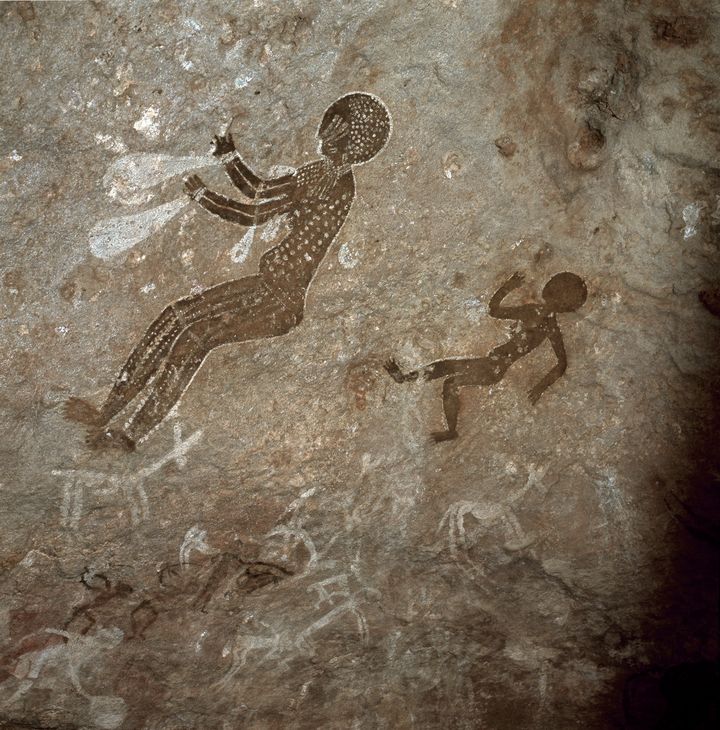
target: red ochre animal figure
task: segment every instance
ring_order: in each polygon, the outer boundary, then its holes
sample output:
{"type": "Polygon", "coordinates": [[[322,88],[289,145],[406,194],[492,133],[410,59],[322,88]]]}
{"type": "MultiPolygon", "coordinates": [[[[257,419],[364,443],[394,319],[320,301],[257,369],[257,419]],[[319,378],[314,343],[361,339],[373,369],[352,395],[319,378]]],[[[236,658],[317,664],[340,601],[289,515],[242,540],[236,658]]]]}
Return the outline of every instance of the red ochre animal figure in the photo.
{"type": "Polygon", "coordinates": [[[105,403],[99,408],[77,397],[66,401],[65,416],[89,426],[87,442],[92,447],[117,447],[130,452],[156,428],[179,400],[209,353],[218,346],[283,335],[302,322],[307,290],[319,266],[344,223],[356,193],[353,167],[373,159],[387,143],[391,132],[391,117],[383,102],[368,93],[351,93],[340,98],[326,110],[318,130],[322,158],[301,167],[295,173],[263,181],[240,158],[230,134],[214,138],[214,155],[219,158],[231,180],[251,202],[239,202],[208,189],[195,174],[184,181],[187,193],[207,211],[225,220],[247,226],[259,225],[279,215],[288,214],[292,229],[280,243],[262,255],[258,274],[221,283],[199,294],[183,298],[167,306],[147,330],[121,370],[105,403]],[[121,427],[109,424],[137,398],[137,405],[121,427]]]}
{"type": "Polygon", "coordinates": [[[489,314],[495,318],[516,320],[520,325],[509,341],[497,347],[486,357],[449,359],[436,361],[418,370],[403,373],[397,363],[391,359],[384,366],[396,382],[401,383],[421,379],[430,380],[444,378],[442,396],[447,429],[431,433],[436,443],[458,437],[457,426],[460,406],[459,389],[465,386],[491,385],[500,382],[511,365],[541,345],[546,340],[550,341],[558,362],[529,392],[530,402],[535,404],[547,388],[563,375],[568,365],[562,335],[557,322],[556,314],[575,311],[583,305],[587,297],[586,285],[580,277],[572,273],[566,272],[553,276],[542,291],[543,303],[514,306],[502,305],[503,298],[522,284],[524,276],[516,272],[491,298],[488,309],[489,314]]]}

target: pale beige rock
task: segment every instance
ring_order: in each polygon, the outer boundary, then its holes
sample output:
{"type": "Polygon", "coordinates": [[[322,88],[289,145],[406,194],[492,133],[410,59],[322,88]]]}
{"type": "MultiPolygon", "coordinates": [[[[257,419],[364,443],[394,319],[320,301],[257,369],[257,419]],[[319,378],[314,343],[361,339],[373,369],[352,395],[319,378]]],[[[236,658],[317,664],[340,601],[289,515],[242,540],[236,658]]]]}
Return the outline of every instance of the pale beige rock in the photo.
{"type": "Polygon", "coordinates": [[[196,730],[211,728],[646,728],[670,711],[658,688],[668,669],[717,657],[717,446],[717,316],[712,315],[719,254],[718,8],[714,2],[416,1],[186,3],[119,1],[105,3],[2,3],[0,159],[1,452],[2,526],[0,727],[196,730]],[[165,305],[220,282],[254,274],[262,253],[280,240],[290,223],[248,230],[217,220],[184,199],[182,176],[191,172],[229,195],[233,185],[209,159],[211,137],[230,129],[246,161],[262,175],[281,175],[317,157],[317,125],[330,102],[355,89],[380,96],[393,116],[393,133],[386,150],[356,171],[357,199],[309,290],[303,322],[285,336],[212,351],[171,417],[134,454],[89,452],[82,428],[63,419],[63,402],[73,394],[100,405],[133,346],[165,305]],[[526,280],[505,304],[533,303],[552,274],[569,270],[583,277],[590,295],[581,310],[557,316],[568,356],[568,370],[532,407],[526,394],[556,362],[548,343],[515,364],[499,385],[461,389],[459,439],[435,445],[428,436],[443,426],[439,382],[395,384],[382,366],[392,356],[407,370],[447,357],[480,357],[512,336],[512,323],[489,316],[489,297],[517,270],[526,280]],[[514,155],[499,154],[496,139],[516,144],[514,155]]]}

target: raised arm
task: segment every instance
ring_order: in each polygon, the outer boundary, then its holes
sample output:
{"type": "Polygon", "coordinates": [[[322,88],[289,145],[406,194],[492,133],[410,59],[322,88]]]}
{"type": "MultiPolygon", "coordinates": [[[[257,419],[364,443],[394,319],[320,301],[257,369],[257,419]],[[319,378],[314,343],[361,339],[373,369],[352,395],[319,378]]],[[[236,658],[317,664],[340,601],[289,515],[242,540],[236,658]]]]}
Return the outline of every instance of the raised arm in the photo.
{"type": "Polygon", "coordinates": [[[552,316],[548,318],[550,329],[548,336],[557,359],[557,363],[528,393],[531,404],[535,405],[543,393],[549,387],[563,375],[567,368],[567,359],[561,332],[557,324],[556,317],[552,316]]]}
{"type": "Polygon", "coordinates": [[[239,202],[208,189],[197,175],[191,175],[185,181],[185,189],[188,195],[209,212],[225,220],[247,226],[260,225],[274,217],[291,211],[294,207],[293,202],[284,194],[266,202],[249,204],[239,202]]]}
{"type": "Polygon", "coordinates": [[[495,318],[504,319],[522,319],[528,312],[528,306],[503,306],[501,303],[508,294],[521,286],[524,280],[524,275],[517,272],[495,292],[490,301],[488,307],[489,314],[495,318]]]}
{"type": "Polygon", "coordinates": [[[294,175],[286,175],[265,181],[259,177],[245,164],[236,148],[231,133],[220,136],[215,136],[213,141],[214,147],[213,155],[221,161],[227,174],[233,183],[246,196],[252,199],[259,198],[273,198],[283,194],[287,194],[292,188],[294,183],[294,175]]]}

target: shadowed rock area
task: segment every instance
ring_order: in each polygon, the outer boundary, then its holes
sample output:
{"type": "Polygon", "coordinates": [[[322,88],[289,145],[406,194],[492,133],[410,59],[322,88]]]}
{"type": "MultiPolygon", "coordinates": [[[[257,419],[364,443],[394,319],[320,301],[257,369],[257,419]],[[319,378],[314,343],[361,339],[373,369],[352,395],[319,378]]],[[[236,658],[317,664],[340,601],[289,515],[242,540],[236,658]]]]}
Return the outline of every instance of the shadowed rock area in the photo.
{"type": "Polygon", "coordinates": [[[0,346],[0,728],[161,730],[489,728],[493,730],[562,728],[693,729],[715,727],[718,648],[720,237],[720,10],[714,1],[314,0],[183,3],[116,0],[109,2],[0,3],[0,346]]]}

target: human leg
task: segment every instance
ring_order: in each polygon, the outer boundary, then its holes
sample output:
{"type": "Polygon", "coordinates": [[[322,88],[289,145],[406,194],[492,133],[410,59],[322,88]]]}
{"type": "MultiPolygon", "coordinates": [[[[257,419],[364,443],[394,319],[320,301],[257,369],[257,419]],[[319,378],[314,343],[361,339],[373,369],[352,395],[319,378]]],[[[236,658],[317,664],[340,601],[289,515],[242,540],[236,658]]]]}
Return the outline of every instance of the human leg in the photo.
{"type": "Polygon", "coordinates": [[[462,359],[451,359],[439,360],[422,367],[421,369],[403,372],[397,362],[393,359],[389,359],[384,365],[385,369],[396,382],[400,383],[417,381],[422,376],[422,380],[433,380],[465,372],[468,363],[474,362],[472,360],[462,359]]]}
{"type": "Polygon", "coordinates": [[[249,290],[235,300],[227,299],[222,306],[213,306],[214,316],[196,320],[179,335],[159,368],[155,377],[145,390],[145,396],[140,405],[127,421],[122,431],[112,430],[99,434],[93,445],[128,445],[132,448],[160,424],[184,393],[209,352],[222,345],[285,334],[300,317],[289,317],[287,311],[264,288],[249,290]]]}
{"type": "Polygon", "coordinates": [[[101,408],[97,409],[85,400],[78,398],[70,398],[65,405],[65,417],[91,426],[102,427],[129,404],[147,383],[183,328],[183,321],[178,315],[179,303],[168,305],[150,326],[125,363],[117,377],[110,393],[101,408]]]}
{"type": "Polygon", "coordinates": [[[232,302],[246,302],[250,293],[263,290],[258,277],[254,276],[222,283],[199,294],[183,298],[166,307],[149,327],[122,367],[109,394],[101,408],[97,408],[83,399],[72,397],[65,403],[65,418],[99,429],[104,427],[119,413],[127,407],[146,386],[151,378],[157,371],[178,337],[185,328],[204,318],[210,318],[228,309],[232,302]]]}
{"type": "Polygon", "coordinates": [[[432,439],[436,442],[454,439],[458,436],[457,429],[457,424],[459,412],[459,386],[454,377],[449,377],[444,381],[442,394],[443,400],[443,408],[448,430],[442,431],[436,431],[431,434],[432,439]]]}
{"type": "Polygon", "coordinates": [[[122,432],[134,446],[159,425],[184,393],[209,351],[204,342],[193,336],[192,328],[188,328],[178,337],[135,411],[126,422],[122,432]]]}

